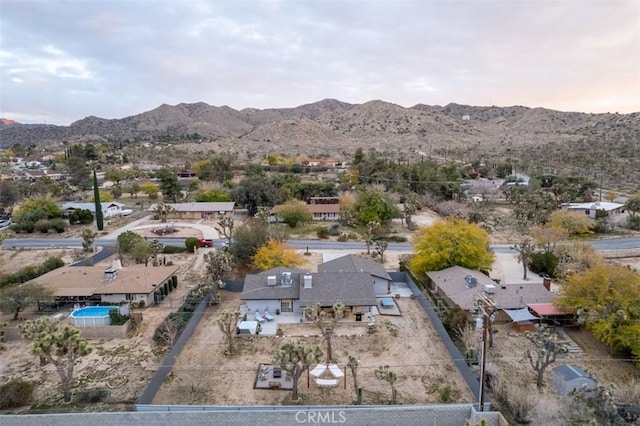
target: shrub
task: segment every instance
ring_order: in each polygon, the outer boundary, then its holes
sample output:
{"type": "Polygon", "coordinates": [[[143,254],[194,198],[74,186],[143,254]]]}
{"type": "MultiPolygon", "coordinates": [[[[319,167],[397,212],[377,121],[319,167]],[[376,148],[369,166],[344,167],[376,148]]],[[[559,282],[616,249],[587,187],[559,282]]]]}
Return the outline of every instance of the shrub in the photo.
{"type": "Polygon", "coordinates": [[[558,258],[554,253],[548,252],[541,252],[539,253],[535,253],[532,255],[528,265],[530,270],[536,273],[544,272],[548,273],[552,277],[556,277],[556,269],[558,262],[558,258]]]}
{"type": "Polygon", "coordinates": [[[185,246],[187,251],[192,252],[194,251],[194,248],[198,246],[198,239],[194,237],[189,237],[185,239],[185,246]]]}
{"type": "Polygon", "coordinates": [[[42,219],[35,222],[34,226],[35,230],[36,230],[42,233],[47,233],[50,228],[51,228],[51,224],[49,220],[46,219],[42,219]]]}
{"type": "Polygon", "coordinates": [[[346,234],[342,234],[338,236],[337,241],[341,242],[345,242],[349,239],[348,238],[346,234]]]}
{"type": "Polygon", "coordinates": [[[640,216],[631,216],[627,218],[629,228],[633,230],[640,231],[640,216]]]}
{"type": "Polygon", "coordinates": [[[65,265],[64,261],[62,261],[62,259],[58,257],[51,256],[42,264],[40,268],[41,274],[43,274],[49,272],[53,270],[61,267],[65,265]]]}
{"type": "Polygon", "coordinates": [[[129,319],[129,316],[120,314],[119,310],[117,309],[113,309],[109,311],[109,316],[111,320],[111,325],[122,325],[126,323],[129,319]]]}
{"type": "Polygon", "coordinates": [[[388,242],[393,242],[400,243],[407,242],[407,238],[402,236],[395,235],[391,235],[386,238],[388,242]]]}
{"type": "Polygon", "coordinates": [[[94,218],[93,214],[90,210],[86,209],[77,209],[72,212],[69,216],[69,224],[89,224],[93,222],[94,218]]]}
{"type": "Polygon", "coordinates": [[[35,388],[35,383],[19,380],[13,380],[0,387],[0,409],[6,409],[19,407],[31,404],[33,392],[35,388]]]}
{"type": "MultiPolygon", "coordinates": [[[[185,249],[181,247],[172,246],[166,245],[168,246],[164,246],[162,252],[164,254],[171,254],[180,253],[185,251],[185,249]]],[[[169,264],[169,262],[166,263],[169,264]]]]}
{"type": "Polygon", "coordinates": [[[339,236],[340,234],[340,226],[338,223],[334,223],[329,230],[329,235],[334,236],[339,236]]]}
{"type": "Polygon", "coordinates": [[[103,401],[109,397],[109,390],[102,388],[96,388],[94,389],[84,389],[77,391],[75,397],[75,401],[81,403],[97,403],[103,401]]]}
{"type": "Polygon", "coordinates": [[[138,307],[139,308],[141,309],[145,307],[145,302],[146,301],[142,300],[140,302],[139,300],[138,307]]]}
{"type": "Polygon", "coordinates": [[[317,228],[316,229],[316,234],[318,238],[322,239],[326,239],[329,237],[330,233],[329,229],[328,229],[324,227],[319,227],[317,228]]]}
{"type": "Polygon", "coordinates": [[[171,284],[173,289],[175,289],[177,288],[178,280],[177,276],[173,275],[171,278],[171,284]]]}
{"type": "Polygon", "coordinates": [[[66,229],[67,224],[65,220],[60,218],[55,218],[57,219],[52,219],[50,222],[50,227],[54,229],[57,233],[63,233],[66,229]]]}

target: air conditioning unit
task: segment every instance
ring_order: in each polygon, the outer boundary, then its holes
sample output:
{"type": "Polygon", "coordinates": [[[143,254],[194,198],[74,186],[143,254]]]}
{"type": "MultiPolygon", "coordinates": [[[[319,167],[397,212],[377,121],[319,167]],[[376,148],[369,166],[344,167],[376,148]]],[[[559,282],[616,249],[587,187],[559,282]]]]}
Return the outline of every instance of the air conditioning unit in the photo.
{"type": "Polygon", "coordinates": [[[496,291],[496,286],[491,284],[486,284],[484,287],[484,292],[489,295],[494,295],[496,291]]]}

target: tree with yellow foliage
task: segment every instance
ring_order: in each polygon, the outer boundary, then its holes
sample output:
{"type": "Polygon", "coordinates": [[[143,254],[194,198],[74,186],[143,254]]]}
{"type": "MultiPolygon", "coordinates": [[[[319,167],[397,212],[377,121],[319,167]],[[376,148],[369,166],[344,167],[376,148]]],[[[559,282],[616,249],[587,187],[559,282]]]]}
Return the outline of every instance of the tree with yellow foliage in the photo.
{"type": "Polygon", "coordinates": [[[445,220],[439,221],[429,226],[419,228],[413,239],[413,249],[416,254],[411,261],[411,266],[414,272],[423,275],[428,271],[438,271],[456,265],[475,270],[490,270],[495,257],[489,246],[490,238],[486,231],[477,225],[458,218],[452,218],[445,220]]]}
{"type": "Polygon", "coordinates": [[[252,258],[252,262],[251,267],[263,271],[271,269],[280,266],[291,268],[302,266],[305,262],[304,258],[293,249],[284,244],[284,243],[273,240],[269,240],[267,244],[258,249],[256,253],[252,258]]]}
{"type": "Polygon", "coordinates": [[[557,227],[565,230],[568,235],[581,235],[593,233],[591,228],[594,224],[593,220],[587,216],[576,212],[564,211],[557,211],[551,215],[545,226],[551,228],[557,227]]]}
{"type": "Polygon", "coordinates": [[[599,340],[617,350],[630,353],[636,361],[640,361],[640,303],[640,275],[627,268],[622,266],[601,263],[582,272],[569,276],[561,288],[561,296],[553,303],[559,306],[571,308],[576,312],[579,322],[592,332],[599,340]]]}

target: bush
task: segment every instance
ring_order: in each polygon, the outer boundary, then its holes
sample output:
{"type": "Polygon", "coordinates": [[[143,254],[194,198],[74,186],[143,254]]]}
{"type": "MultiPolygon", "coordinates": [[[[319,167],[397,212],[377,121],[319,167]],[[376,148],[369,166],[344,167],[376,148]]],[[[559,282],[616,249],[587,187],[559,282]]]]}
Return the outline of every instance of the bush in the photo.
{"type": "Polygon", "coordinates": [[[94,219],[93,213],[87,209],[77,209],[72,212],[69,216],[69,224],[88,224],[93,223],[94,219]]]}
{"type": "Polygon", "coordinates": [[[317,227],[316,230],[317,237],[321,239],[325,239],[329,238],[330,233],[329,229],[328,229],[324,227],[317,227]]]}
{"type": "Polygon", "coordinates": [[[194,251],[194,248],[198,246],[198,239],[194,237],[189,237],[185,239],[185,246],[187,251],[192,252],[194,251]]]}
{"type": "Polygon", "coordinates": [[[113,309],[109,311],[109,316],[111,320],[111,325],[122,325],[126,323],[129,319],[129,316],[120,314],[119,310],[117,309],[113,309]]]}
{"type": "Polygon", "coordinates": [[[407,238],[402,236],[395,235],[391,235],[386,238],[388,242],[393,242],[400,243],[407,242],[407,238]]]}
{"type": "Polygon", "coordinates": [[[6,409],[19,407],[31,404],[33,393],[35,387],[35,383],[19,380],[14,380],[0,387],[0,409],[6,409]]]}
{"type": "Polygon", "coordinates": [[[640,216],[631,216],[629,217],[628,217],[627,221],[629,228],[633,230],[640,231],[640,216]]]}
{"type": "Polygon", "coordinates": [[[41,274],[43,274],[49,272],[53,270],[61,267],[65,265],[64,260],[63,262],[61,258],[51,256],[53,257],[50,257],[42,264],[40,268],[41,274]]]}
{"type": "Polygon", "coordinates": [[[63,233],[66,229],[67,224],[65,220],[60,218],[55,218],[57,219],[52,219],[50,222],[50,227],[54,229],[57,233],[63,233]]]}
{"type": "Polygon", "coordinates": [[[528,265],[530,270],[536,273],[545,272],[552,277],[556,277],[556,268],[558,263],[558,259],[556,255],[551,252],[542,252],[538,253],[535,253],[532,255],[528,265]]]}
{"type": "Polygon", "coordinates": [[[142,300],[140,302],[139,300],[138,307],[139,308],[141,309],[145,307],[145,302],[146,301],[142,300]]]}
{"type": "Polygon", "coordinates": [[[341,242],[345,242],[348,241],[348,238],[346,234],[340,234],[342,235],[338,236],[337,241],[341,242]]]}
{"type": "Polygon", "coordinates": [[[329,235],[334,236],[339,236],[340,234],[340,226],[338,223],[334,223],[329,230],[329,235]]]}
{"type": "Polygon", "coordinates": [[[103,401],[109,397],[109,390],[102,388],[96,388],[94,389],[84,389],[77,391],[75,397],[75,401],[81,403],[97,403],[103,401]]]}
{"type": "Polygon", "coordinates": [[[51,228],[51,224],[49,220],[46,219],[42,219],[35,222],[34,226],[35,230],[36,230],[42,233],[47,233],[50,228],[51,228]]]}
{"type": "Polygon", "coordinates": [[[177,276],[173,275],[171,278],[172,288],[175,289],[176,289],[178,284],[178,280],[177,276]]]}
{"type": "MultiPolygon", "coordinates": [[[[185,251],[185,248],[173,246],[170,246],[168,245],[163,247],[162,252],[164,254],[171,254],[180,253],[185,251]]],[[[168,261],[167,264],[169,263],[168,261]]]]}

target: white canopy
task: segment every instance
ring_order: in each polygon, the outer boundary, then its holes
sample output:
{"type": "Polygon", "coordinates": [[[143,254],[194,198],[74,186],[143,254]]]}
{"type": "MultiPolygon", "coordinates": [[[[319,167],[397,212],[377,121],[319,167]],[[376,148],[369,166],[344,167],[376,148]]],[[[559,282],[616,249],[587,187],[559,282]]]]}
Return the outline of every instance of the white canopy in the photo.
{"type": "Polygon", "coordinates": [[[534,321],[539,320],[539,318],[531,314],[527,307],[519,309],[504,309],[504,312],[511,318],[513,322],[534,321]]]}

